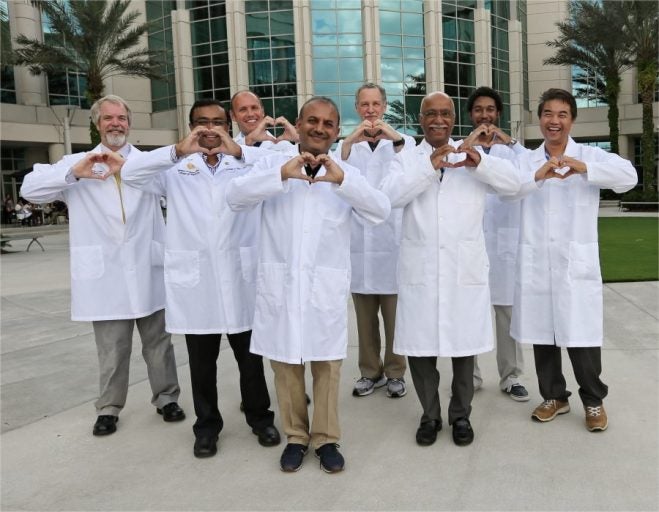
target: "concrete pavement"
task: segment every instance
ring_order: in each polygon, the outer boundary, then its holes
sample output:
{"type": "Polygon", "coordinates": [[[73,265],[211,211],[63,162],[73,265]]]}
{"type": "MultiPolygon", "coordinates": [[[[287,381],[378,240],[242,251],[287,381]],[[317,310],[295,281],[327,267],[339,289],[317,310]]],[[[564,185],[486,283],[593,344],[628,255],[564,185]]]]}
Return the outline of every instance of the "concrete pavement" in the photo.
{"type": "MultiPolygon", "coordinates": [[[[91,436],[98,371],[91,325],[69,321],[68,234],[59,232],[42,238],[45,248],[2,255],[1,328],[1,510],[506,510],[659,510],[658,376],[659,320],[659,283],[614,283],[604,287],[606,339],[603,352],[603,378],[611,390],[605,402],[611,424],[606,432],[594,434],[584,428],[584,415],[569,361],[564,358],[569,387],[573,392],[571,412],[543,425],[530,421],[531,411],[540,402],[530,348],[525,348],[527,374],[524,380],[532,401],[518,404],[498,390],[494,352],[479,358],[486,385],[474,397],[472,419],[476,440],[469,447],[455,447],[447,426],[432,447],[418,447],[413,439],[421,409],[408,374],[408,396],[395,400],[387,398],[383,388],[364,398],[351,397],[351,388],[358,377],[357,340],[351,305],[349,351],[342,372],[340,409],[346,470],[338,475],[323,474],[311,452],[298,474],[284,474],[277,468],[282,447],[261,448],[239,411],[238,371],[232,355],[224,345],[218,364],[220,403],[225,422],[216,457],[200,461],[192,456],[193,411],[185,346],[181,336],[174,337],[182,393],[179,401],[189,416],[183,423],[165,424],[149,403],[150,391],[136,335],[129,396],[115,434],[102,439],[91,436]]],[[[446,415],[450,378],[450,360],[440,360],[440,394],[446,415]]],[[[279,427],[272,373],[266,364],[268,380],[279,427]]],[[[14,250],[23,250],[26,241],[12,243],[14,250]]]]}

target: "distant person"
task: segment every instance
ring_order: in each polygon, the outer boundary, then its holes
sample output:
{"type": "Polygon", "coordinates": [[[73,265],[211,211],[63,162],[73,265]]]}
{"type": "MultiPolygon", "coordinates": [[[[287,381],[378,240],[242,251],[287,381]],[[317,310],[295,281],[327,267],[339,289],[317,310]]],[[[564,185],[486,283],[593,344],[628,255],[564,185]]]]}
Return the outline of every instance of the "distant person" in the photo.
{"type": "Polygon", "coordinates": [[[437,366],[437,357],[450,357],[453,371],[448,417],[454,443],[460,446],[471,444],[475,436],[470,420],[473,389],[474,355],[493,350],[493,340],[489,282],[489,267],[483,232],[483,214],[487,193],[515,194],[520,186],[519,173],[512,162],[482,153],[474,148],[450,139],[456,118],[453,100],[442,92],[433,92],[422,99],[419,118],[425,138],[412,152],[398,154],[381,189],[389,196],[393,208],[404,208],[398,272],[399,289],[394,348],[395,353],[407,356],[413,382],[423,410],[416,436],[418,445],[432,445],[443,425],[438,387],[440,376],[437,366]]]}
{"type": "MultiPolygon", "coordinates": [[[[274,424],[274,414],[270,409],[270,400],[261,356],[250,353],[250,339],[254,312],[256,265],[259,237],[259,210],[234,213],[224,200],[227,186],[232,179],[244,175],[251,166],[244,160],[249,157],[230,137],[226,112],[217,99],[198,99],[189,110],[189,134],[177,144],[146,153],[124,164],[121,171],[124,181],[128,184],[167,198],[168,209],[165,260],[165,279],[167,300],[166,321],[168,332],[185,334],[188,353],[196,421],[193,427],[195,439],[193,452],[196,457],[210,457],[216,455],[218,436],[225,424],[218,405],[217,364],[222,334],[226,336],[238,364],[241,396],[247,422],[262,446],[274,446],[280,444],[280,435],[274,424]]],[[[250,148],[256,159],[266,152],[250,148]]]]}
{"type": "Polygon", "coordinates": [[[534,356],[539,388],[543,401],[532,413],[532,418],[541,422],[552,421],[557,415],[569,412],[569,391],[562,371],[561,348],[567,349],[585,410],[586,428],[590,431],[604,431],[609,423],[603,403],[609,388],[601,380],[601,348],[603,341],[603,303],[597,228],[600,189],[611,188],[617,193],[625,193],[637,184],[637,173],[629,161],[596,147],[576,143],[569,135],[577,116],[576,102],[572,94],[561,89],[549,89],[541,95],[537,112],[544,141],[540,147],[519,157],[520,170],[527,176],[518,196],[522,198],[518,264],[512,320],[511,334],[517,341],[533,344],[534,356]]]}
{"type": "Polygon", "coordinates": [[[287,153],[277,153],[259,160],[250,172],[231,181],[227,190],[227,199],[231,208],[237,211],[262,207],[260,252],[258,263],[257,293],[251,351],[271,359],[281,419],[288,442],[280,458],[280,469],[288,473],[299,470],[309,447],[313,447],[323,470],[331,473],[344,470],[345,461],[338,449],[340,434],[338,406],[340,368],[347,351],[347,303],[350,281],[350,230],[352,214],[372,224],[384,221],[390,213],[389,199],[366,182],[356,169],[328,154],[340,131],[338,107],[328,97],[313,97],[302,106],[296,125],[301,141],[287,153]],[[310,425],[305,394],[305,362],[311,367],[313,387],[313,418],[310,425]]]}
{"type": "Polygon", "coordinates": [[[91,117],[101,136],[101,143],[92,152],[68,155],[54,165],[36,164],[33,171],[25,177],[21,192],[25,198],[40,203],[58,200],[65,201],[70,209],[71,307],[72,321],[92,321],[100,367],[100,395],[95,404],[97,416],[92,432],[96,437],[115,433],[119,414],[125,405],[128,389],[133,330],[136,324],[142,341],[142,353],[146,363],[152,392],[152,403],[166,422],[182,421],[186,416],[177,403],[179,392],[175,357],[170,334],[165,331],[163,260],[165,229],[157,195],[140,191],[124,185],[118,175],[107,180],[101,180],[108,175],[101,153],[113,151],[118,152],[129,160],[138,156],[139,150],[127,142],[131,124],[131,110],[125,101],[118,96],[108,95],[95,102],[91,109],[91,117]]]}
{"type": "Polygon", "coordinates": [[[3,205],[3,218],[2,222],[5,224],[9,224],[13,223],[13,220],[15,216],[15,212],[14,209],[15,205],[12,197],[10,194],[6,194],[3,205]]]}
{"type": "MultiPolygon", "coordinates": [[[[376,226],[364,224],[356,214],[352,220],[351,255],[351,290],[356,315],[359,344],[359,367],[361,376],[354,386],[353,395],[359,397],[370,395],[377,388],[386,386],[388,397],[399,398],[407,393],[404,377],[406,366],[405,357],[394,353],[393,349],[397,296],[397,281],[396,277],[402,216],[402,209],[393,209],[385,222],[376,226]],[[379,312],[382,316],[385,336],[384,362],[382,361],[379,312]]],[[[394,157],[404,151],[412,151],[416,144],[412,137],[399,133],[382,119],[387,107],[385,88],[372,83],[366,83],[358,88],[355,95],[355,109],[361,120],[356,129],[338,144],[336,152],[342,159],[358,169],[371,186],[378,188],[389,173],[390,164],[394,157]]]]}
{"type": "MultiPolygon", "coordinates": [[[[491,299],[495,314],[496,356],[500,389],[517,402],[528,401],[530,397],[520,378],[523,372],[523,353],[520,344],[510,336],[510,322],[512,311],[520,217],[520,202],[503,200],[495,194],[488,194],[486,198],[484,221],[484,232],[487,251],[490,265],[489,276],[491,299]]],[[[472,93],[467,102],[467,108],[474,130],[462,143],[478,147],[486,154],[507,160],[517,166],[517,156],[526,152],[525,148],[515,139],[505,133],[498,125],[503,108],[503,102],[498,92],[488,87],[479,87],[472,93]]],[[[474,361],[474,386],[477,390],[483,384],[477,357],[474,361]]]]}

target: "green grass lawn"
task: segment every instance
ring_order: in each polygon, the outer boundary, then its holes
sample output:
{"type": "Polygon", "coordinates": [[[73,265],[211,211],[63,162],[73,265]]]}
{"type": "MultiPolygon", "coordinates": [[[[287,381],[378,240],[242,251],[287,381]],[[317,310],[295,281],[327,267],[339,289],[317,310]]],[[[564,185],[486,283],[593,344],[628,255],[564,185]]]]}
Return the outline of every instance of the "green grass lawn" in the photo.
{"type": "Polygon", "coordinates": [[[659,280],[658,239],[659,219],[646,217],[601,217],[599,221],[599,240],[602,275],[604,282],[647,281],[659,280]]]}

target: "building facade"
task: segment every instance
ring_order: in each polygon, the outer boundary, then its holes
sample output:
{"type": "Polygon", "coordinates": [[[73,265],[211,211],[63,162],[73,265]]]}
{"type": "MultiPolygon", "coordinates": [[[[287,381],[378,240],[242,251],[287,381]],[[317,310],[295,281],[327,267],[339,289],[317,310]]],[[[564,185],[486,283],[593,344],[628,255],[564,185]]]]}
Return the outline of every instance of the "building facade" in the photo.
{"type": "MultiPolygon", "coordinates": [[[[128,101],[134,112],[130,141],[144,150],[173,143],[187,132],[187,114],[195,99],[211,96],[227,102],[236,91],[250,89],[261,97],[267,114],[295,120],[299,106],[313,94],[332,97],[341,109],[342,135],[350,132],[359,121],[354,109],[354,92],[365,80],[382,84],[387,91],[389,107],[386,120],[411,135],[419,134],[418,113],[421,99],[427,92],[443,90],[455,99],[457,114],[455,136],[465,135],[471,130],[465,102],[476,86],[489,85],[501,92],[505,105],[501,127],[530,146],[537,145],[541,137],[535,112],[539,95],[549,87],[574,88],[570,67],[547,67],[541,63],[553,51],[544,42],[557,38],[556,23],[566,18],[568,1],[508,0],[132,0],[131,5],[151,27],[144,43],[164,54],[166,63],[161,81],[116,77],[106,81],[106,93],[118,94],[128,101]]],[[[68,72],[55,76],[33,76],[25,68],[2,68],[1,97],[2,193],[16,196],[23,172],[37,162],[55,161],[68,151],[89,150],[89,105],[84,95],[84,77],[68,72]]],[[[620,153],[636,162],[641,130],[641,106],[637,98],[634,69],[625,74],[620,102],[620,153]]],[[[14,38],[20,33],[50,41],[47,23],[28,0],[0,0],[3,32],[14,38]]],[[[585,104],[572,133],[578,140],[605,144],[608,138],[607,106],[585,104]]],[[[655,125],[659,125],[659,104],[655,102],[655,125]]]]}

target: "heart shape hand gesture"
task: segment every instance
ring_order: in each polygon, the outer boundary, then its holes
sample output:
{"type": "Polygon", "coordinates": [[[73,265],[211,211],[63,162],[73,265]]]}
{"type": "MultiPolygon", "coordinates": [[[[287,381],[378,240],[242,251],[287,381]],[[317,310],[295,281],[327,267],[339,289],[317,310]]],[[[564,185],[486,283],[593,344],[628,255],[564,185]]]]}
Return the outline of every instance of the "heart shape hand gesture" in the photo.
{"type": "Polygon", "coordinates": [[[117,152],[95,153],[87,153],[87,154],[71,168],[74,176],[79,179],[83,178],[90,179],[99,179],[104,180],[113,175],[119,173],[122,166],[125,161],[124,157],[117,152]]]}
{"type": "Polygon", "coordinates": [[[329,182],[341,184],[343,180],[344,174],[341,168],[326,154],[314,155],[308,152],[304,152],[290,160],[281,167],[281,176],[282,180],[291,178],[304,180],[310,183],[323,182],[329,182]],[[324,175],[314,177],[308,176],[304,170],[305,165],[314,168],[322,165],[326,171],[324,175]]]}
{"type": "Polygon", "coordinates": [[[587,167],[585,163],[568,156],[562,155],[560,156],[551,156],[535,174],[535,181],[545,180],[553,178],[564,179],[576,174],[582,174],[587,172],[587,167]]]}
{"type": "Polygon", "coordinates": [[[480,154],[476,149],[464,143],[457,149],[449,144],[446,144],[434,150],[430,157],[431,162],[435,170],[442,168],[456,168],[465,166],[468,167],[476,167],[480,162],[480,154]]]}
{"type": "Polygon", "coordinates": [[[276,142],[287,141],[295,144],[299,142],[299,135],[295,126],[290,123],[284,116],[279,116],[274,121],[274,125],[283,127],[284,131],[281,135],[276,138],[276,142]]]}

